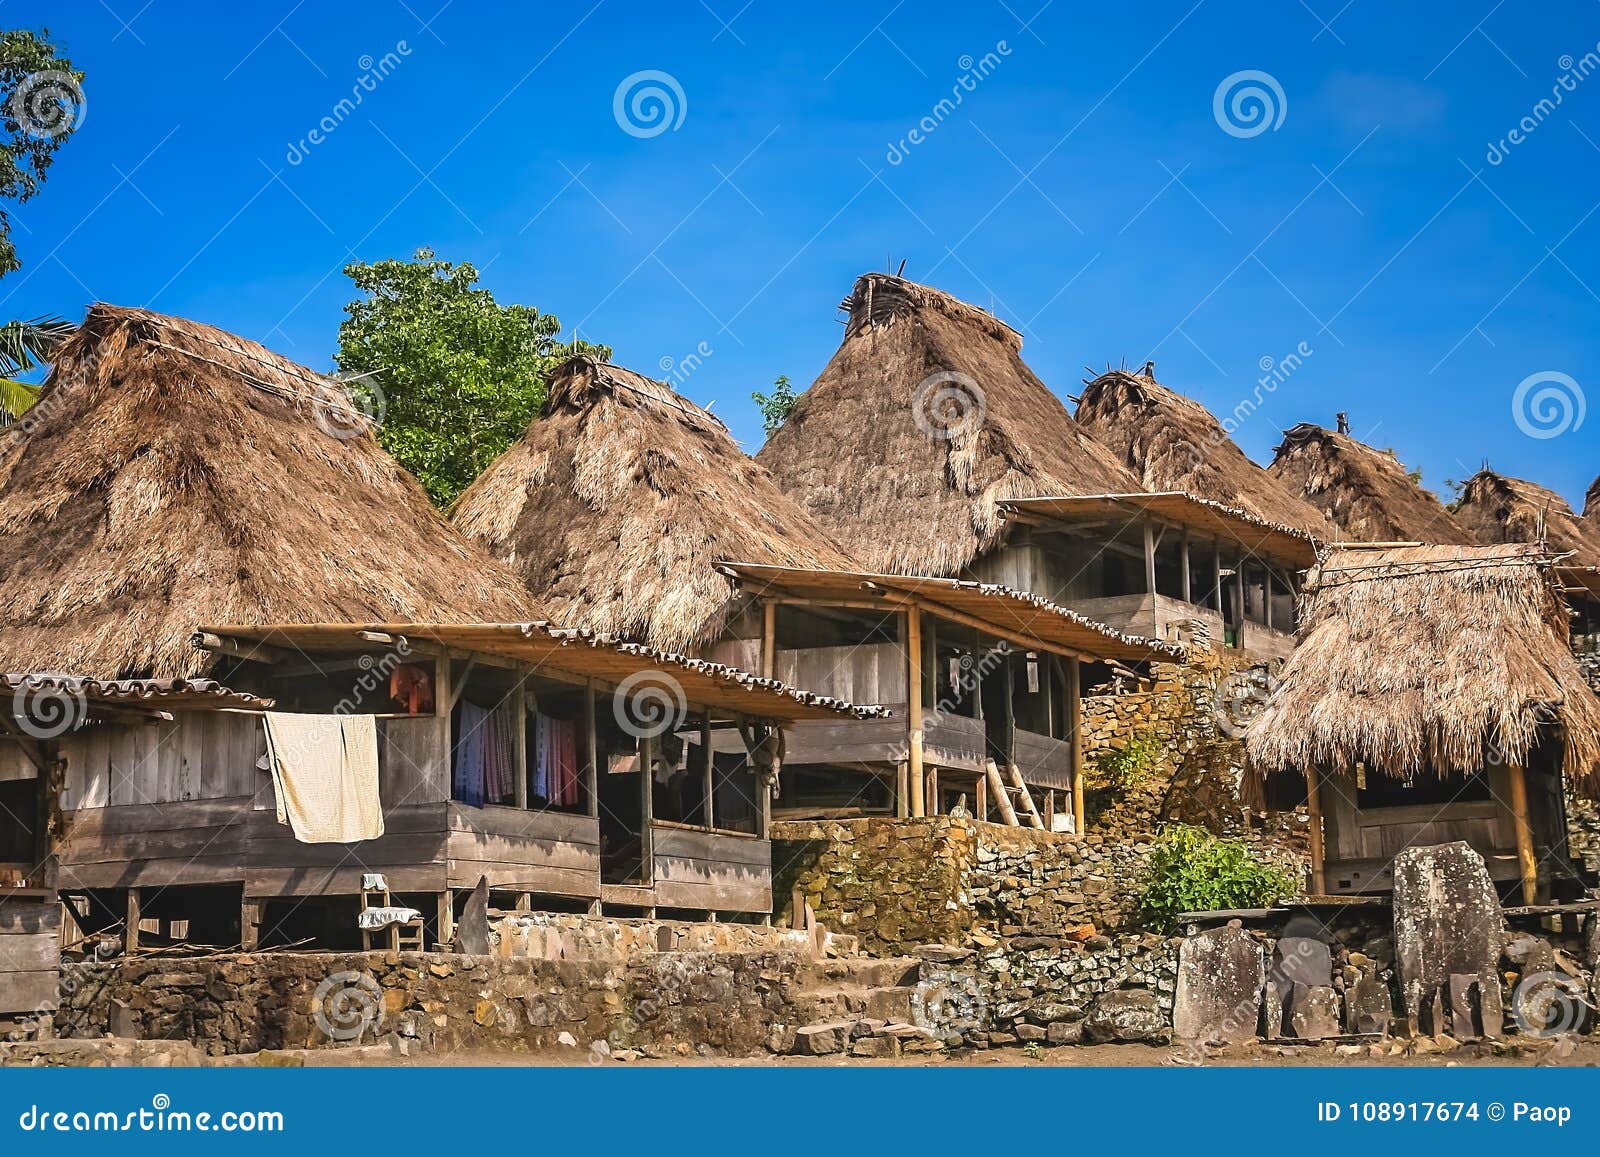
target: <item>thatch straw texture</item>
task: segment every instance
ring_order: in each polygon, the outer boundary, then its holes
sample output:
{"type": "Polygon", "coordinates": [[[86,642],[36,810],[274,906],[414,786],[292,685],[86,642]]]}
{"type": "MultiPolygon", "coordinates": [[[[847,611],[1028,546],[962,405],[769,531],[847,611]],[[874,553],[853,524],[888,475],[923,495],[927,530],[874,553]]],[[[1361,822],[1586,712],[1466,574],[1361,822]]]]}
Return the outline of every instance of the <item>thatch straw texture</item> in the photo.
{"type": "Polygon", "coordinates": [[[1309,768],[1349,776],[1360,762],[1368,774],[1406,780],[1425,770],[1448,777],[1478,771],[1496,750],[1515,764],[1527,759],[1539,728],[1559,719],[1566,736],[1565,770],[1571,784],[1593,794],[1600,771],[1600,703],[1586,684],[1568,646],[1567,612],[1554,589],[1547,560],[1535,546],[1495,546],[1336,550],[1311,574],[1300,606],[1301,637],[1261,715],[1253,721],[1246,735],[1248,757],[1256,775],[1309,768]]]}
{"type": "Polygon", "coordinates": [[[1393,453],[1365,445],[1352,437],[1305,422],[1287,431],[1268,471],[1278,481],[1316,507],[1335,525],[1345,541],[1378,542],[1414,541],[1428,544],[1475,545],[1479,541],[1456,521],[1437,496],[1412,479],[1393,453]]]}
{"type": "Polygon", "coordinates": [[[1586,494],[1586,498],[1583,516],[1600,527],[1600,475],[1595,480],[1591,483],[1586,494]]]}
{"type": "Polygon", "coordinates": [[[338,385],[253,343],[208,326],[147,311],[97,304],[58,356],[39,403],[0,447],[0,663],[10,670],[63,670],[99,678],[188,676],[208,672],[213,662],[189,643],[200,622],[328,621],[408,618],[449,621],[534,618],[533,602],[516,578],[456,532],[430,505],[421,487],[363,430],[315,415],[349,403],[338,385]]]}
{"type": "Polygon", "coordinates": [[[868,571],[952,577],[1005,538],[999,504],[1012,498],[1138,491],[1142,486],[1110,453],[1080,430],[1060,401],[1021,360],[1019,335],[989,314],[939,291],[885,274],[861,276],[842,308],[850,310],[844,341],[790,416],[756,458],[868,571]]]}
{"type": "Polygon", "coordinates": [[[1552,554],[1571,554],[1563,561],[1570,566],[1600,566],[1600,527],[1578,516],[1560,495],[1534,482],[1507,477],[1485,468],[1473,476],[1465,485],[1454,510],[1458,522],[1482,544],[1517,543],[1546,543],[1552,554]]]}
{"type": "Polygon", "coordinates": [[[1323,513],[1292,492],[1246,455],[1207,407],[1160,384],[1150,374],[1111,370],[1086,383],[1074,417],[1082,429],[1111,450],[1140,480],[1147,491],[1181,491],[1243,510],[1263,520],[1294,527],[1326,542],[1338,536],[1323,513]]]}
{"type": "Polygon", "coordinates": [[[452,514],[456,526],[515,568],[555,620],[634,639],[668,651],[691,651],[715,641],[734,607],[734,589],[714,564],[729,557],[789,566],[850,569],[854,566],[809,515],[784,495],[766,471],[741,450],[721,421],[661,383],[617,366],[577,357],[553,374],[545,414],[464,492],[452,514]]]}

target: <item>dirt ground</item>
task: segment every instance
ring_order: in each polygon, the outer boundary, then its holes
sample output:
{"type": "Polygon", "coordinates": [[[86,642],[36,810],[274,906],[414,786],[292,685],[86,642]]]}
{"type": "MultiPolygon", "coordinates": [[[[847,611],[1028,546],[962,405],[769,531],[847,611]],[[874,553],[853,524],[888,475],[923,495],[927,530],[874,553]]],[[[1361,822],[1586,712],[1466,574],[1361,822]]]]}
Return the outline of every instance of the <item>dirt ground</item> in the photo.
{"type": "MultiPolygon", "coordinates": [[[[1222,1066],[1369,1067],[1536,1066],[1593,1067],[1600,1064],[1600,1041],[1569,1037],[1552,1040],[1531,1040],[1498,1047],[1475,1043],[1444,1051],[1416,1053],[1403,1048],[1393,1057],[1386,1053],[1403,1042],[1387,1042],[1384,1056],[1371,1056],[1366,1046],[1286,1046],[1260,1045],[1209,1051],[1203,1055],[1183,1046],[1109,1045],[1043,1048],[1031,1056],[1025,1049],[963,1050],[953,1054],[881,1059],[837,1057],[681,1058],[605,1062],[608,1067],[659,1067],[663,1066],[812,1068],[817,1067],[1179,1067],[1222,1066]],[[1360,1055],[1352,1055],[1350,1049],[1360,1047],[1360,1055]]],[[[307,1063],[332,1066],[361,1065],[510,1067],[523,1066],[583,1066],[591,1063],[587,1049],[575,1048],[543,1053],[478,1050],[433,1053],[376,1062],[371,1055],[342,1057],[337,1050],[320,1053],[307,1063]]]]}

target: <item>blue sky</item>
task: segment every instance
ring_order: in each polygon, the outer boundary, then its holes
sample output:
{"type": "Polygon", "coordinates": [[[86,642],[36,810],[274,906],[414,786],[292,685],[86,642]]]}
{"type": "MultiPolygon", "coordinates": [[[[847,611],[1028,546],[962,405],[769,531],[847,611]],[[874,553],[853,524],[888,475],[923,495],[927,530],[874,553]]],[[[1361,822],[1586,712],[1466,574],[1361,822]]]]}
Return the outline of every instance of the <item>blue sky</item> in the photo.
{"type": "Polygon", "coordinates": [[[762,440],[750,392],[787,373],[799,387],[812,381],[841,337],[835,307],[858,273],[905,260],[907,274],[992,309],[1024,333],[1024,357],[1061,394],[1077,389],[1087,366],[1155,359],[1165,383],[1225,414],[1256,391],[1262,366],[1310,350],[1235,436],[1261,462],[1283,428],[1348,410],[1356,434],[1394,448],[1436,488],[1487,460],[1504,472],[1541,480],[1577,503],[1600,466],[1600,412],[1515,421],[1518,383],[1600,408],[1600,5],[1376,2],[506,3],[376,0],[362,5],[9,4],[8,25],[48,26],[87,75],[85,118],[40,197],[16,213],[23,270],[0,282],[6,316],[79,315],[90,299],[149,306],[230,328],[320,369],[329,368],[351,260],[409,255],[418,245],[476,263],[500,299],[553,312],[620,362],[663,377],[663,359],[711,350],[679,388],[715,406],[748,450],[762,440]],[[625,78],[666,73],[674,127],[652,135],[613,110],[625,78]],[[1273,127],[1228,117],[1228,91],[1257,84],[1274,106],[1273,127]],[[1219,121],[1215,98],[1226,77],[1265,72],[1225,92],[1219,121]]]}

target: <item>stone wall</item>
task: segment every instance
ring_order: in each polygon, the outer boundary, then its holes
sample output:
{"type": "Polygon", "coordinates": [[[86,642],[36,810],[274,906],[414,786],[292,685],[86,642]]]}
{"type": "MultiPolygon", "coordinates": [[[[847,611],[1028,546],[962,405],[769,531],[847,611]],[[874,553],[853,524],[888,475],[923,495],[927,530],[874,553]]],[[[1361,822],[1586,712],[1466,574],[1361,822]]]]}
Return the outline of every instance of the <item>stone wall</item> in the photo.
{"type": "Polygon", "coordinates": [[[483,1048],[535,1051],[576,1049],[611,1055],[628,1048],[659,1057],[761,1054],[775,1023],[794,1023],[799,955],[791,951],[743,953],[679,952],[638,953],[625,962],[376,952],[227,954],[203,958],[150,958],[63,965],[64,999],[54,1024],[59,1037],[99,1035],[185,1041],[211,1055],[372,1042],[391,1035],[437,1050],[483,1048]]]}

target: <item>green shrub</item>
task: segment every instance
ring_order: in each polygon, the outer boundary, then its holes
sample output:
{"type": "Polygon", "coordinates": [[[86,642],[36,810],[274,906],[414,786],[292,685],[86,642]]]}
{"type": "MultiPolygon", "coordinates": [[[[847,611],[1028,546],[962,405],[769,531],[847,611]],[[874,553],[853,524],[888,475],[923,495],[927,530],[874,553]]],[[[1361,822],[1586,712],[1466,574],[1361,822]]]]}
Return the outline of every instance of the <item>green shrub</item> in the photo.
{"type": "Polygon", "coordinates": [[[1102,783],[1119,792],[1125,792],[1146,782],[1160,761],[1164,752],[1163,746],[1157,737],[1148,730],[1133,735],[1124,749],[1109,748],[1097,754],[1095,761],[1102,783]]]}
{"type": "Polygon", "coordinates": [[[1283,869],[1257,857],[1243,841],[1215,836],[1201,827],[1174,824],[1160,836],[1150,856],[1150,877],[1140,902],[1141,915],[1151,926],[1172,928],[1182,912],[1268,907],[1298,890],[1295,879],[1283,869]]]}

